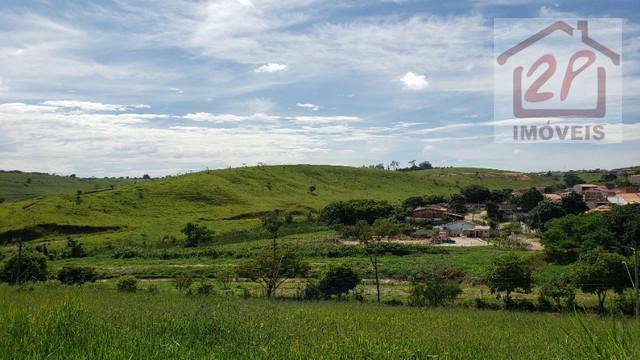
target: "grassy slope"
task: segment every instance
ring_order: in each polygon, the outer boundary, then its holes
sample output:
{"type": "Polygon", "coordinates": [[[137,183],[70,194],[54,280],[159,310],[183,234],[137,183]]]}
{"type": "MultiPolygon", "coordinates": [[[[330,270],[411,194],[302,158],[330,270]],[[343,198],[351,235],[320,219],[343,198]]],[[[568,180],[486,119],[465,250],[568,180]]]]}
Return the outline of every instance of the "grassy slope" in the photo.
{"type": "Polygon", "coordinates": [[[350,167],[293,165],[256,168],[244,168],[210,171],[153,181],[124,185],[119,188],[82,195],[82,203],[76,204],[75,195],[58,196],[20,201],[0,206],[0,232],[45,223],[96,225],[115,225],[151,235],[163,233],[177,233],[178,229],[188,221],[199,220],[221,231],[246,227],[248,220],[224,220],[232,216],[276,209],[293,210],[319,209],[331,201],[359,198],[374,198],[396,202],[413,195],[438,194],[449,194],[468,184],[482,184],[492,188],[522,188],[549,184],[551,180],[535,176],[494,170],[451,168],[406,173],[350,167]],[[317,187],[316,194],[309,194],[308,189],[312,184],[317,187]]]}
{"type": "Polygon", "coordinates": [[[438,358],[453,359],[583,359],[609,358],[630,359],[640,351],[640,330],[625,319],[614,325],[613,321],[584,315],[582,320],[594,335],[590,338],[581,327],[578,319],[551,314],[484,311],[442,308],[423,309],[328,302],[280,302],[260,300],[231,300],[220,297],[186,297],[179,295],[120,294],[104,289],[67,288],[58,290],[45,288],[21,292],[4,287],[0,290],[5,296],[0,297],[0,357],[10,359],[73,359],[88,358],[129,359],[133,358],[176,359],[208,358],[213,359],[249,358],[256,359],[414,359],[438,358]]]}
{"type": "Polygon", "coordinates": [[[43,196],[74,194],[79,190],[84,192],[93,191],[110,188],[111,185],[115,186],[136,181],[135,179],[108,178],[106,179],[80,178],[60,176],[41,173],[10,171],[0,171],[0,197],[8,201],[22,200],[32,198],[43,196]]]}

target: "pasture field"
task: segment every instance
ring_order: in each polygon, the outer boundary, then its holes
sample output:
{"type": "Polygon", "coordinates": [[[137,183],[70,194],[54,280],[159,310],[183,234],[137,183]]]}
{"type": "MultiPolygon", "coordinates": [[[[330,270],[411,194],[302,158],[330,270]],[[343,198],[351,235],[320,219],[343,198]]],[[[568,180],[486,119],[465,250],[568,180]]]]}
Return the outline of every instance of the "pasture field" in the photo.
{"type": "Polygon", "coordinates": [[[256,299],[241,300],[215,296],[187,296],[176,294],[120,293],[97,286],[90,288],[66,287],[51,288],[46,285],[37,285],[35,289],[21,291],[6,287],[0,288],[0,359],[73,359],[96,358],[123,359],[191,359],[198,358],[219,359],[242,358],[267,359],[421,359],[432,358],[455,359],[597,359],[604,358],[631,359],[640,352],[640,329],[625,319],[604,319],[589,315],[564,315],[540,313],[502,312],[464,309],[440,308],[423,309],[336,302],[313,302],[271,301],[256,299]]]}

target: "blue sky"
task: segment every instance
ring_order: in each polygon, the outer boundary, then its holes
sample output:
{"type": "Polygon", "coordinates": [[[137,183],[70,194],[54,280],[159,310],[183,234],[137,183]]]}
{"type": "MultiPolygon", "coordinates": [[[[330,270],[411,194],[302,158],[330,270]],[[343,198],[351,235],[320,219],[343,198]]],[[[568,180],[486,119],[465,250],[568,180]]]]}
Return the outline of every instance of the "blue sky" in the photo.
{"type": "Polygon", "coordinates": [[[359,165],[393,161],[428,160],[438,166],[470,166],[522,170],[610,168],[640,164],[640,4],[636,1],[413,1],[409,0],[349,1],[304,0],[118,1],[4,1],[0,5],[0,169],[31,170],[88,176],[167,174],[210,168],[246,165],[296,163],[359,165]],[[623,116],[625,141],[615,144],[497,144],[493,138],[493,19],[515,17],[577,18],[606,17],[624,18],[622,47],[624,82],[623,116]]]}

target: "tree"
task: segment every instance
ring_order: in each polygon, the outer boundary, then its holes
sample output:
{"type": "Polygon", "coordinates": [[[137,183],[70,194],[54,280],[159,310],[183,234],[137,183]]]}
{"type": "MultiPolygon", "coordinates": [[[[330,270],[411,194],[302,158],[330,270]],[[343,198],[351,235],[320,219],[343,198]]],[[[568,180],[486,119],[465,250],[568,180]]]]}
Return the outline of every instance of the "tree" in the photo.
{"type": "Polygon", "coordinates": [[[496,294],[500,298],[503,292],[505,295],[505,301],[511,301],[510,296],[512,292],[519,292],[530,293],[532,282],[532,275],[530,270],[522,257],[514,254],[505,254],[494,258],[485,273],[485,282],[489,287],[492,294],[496,294]]]}
{"type": "Polygon", "coordinates": [[[95,282],[97,279],[97,274],[94,268],[90,267],[65,266],[58,272],[57,276],[58,280],[64,284],[70,284],[80,285],[86,282],[95,282]]]}
{"type": "Polygon", "coordinates": [[[479,185],[471,185],[466,187],[461,190],[462,195],[463,195],[468,203],[484,203],[488,200],[491,195],[491,191],[487,188],[483,186],[479,185]]]}
{"type": "Polygon", "coordinates": [[[414,196],[406,199],[401,203],[401,207],[406,210],[409,211],[413,210],[418,207],[426,205],[425,198],[424,198],[420,196],[414,196]]]}
{"type": "Polygon", "coordinates": [[[369,258],[371,264],[374,270],[374,274],[376,286],[377,302],[381,302],[380,284],[379,273],[379,256],[381,251],[380,246],[380,241],[399,234],[400,231],[398,227],[390,221],[385,219],[376,219],[371,227],[365,222],[358,222],[355,227],[355,235],[363,246],[369,258]]]}
{"type": "Polygon", "coordinates": [[[85,251],[80,242],[72,238],[68,238],[67,241],[67,246],[69,249],[69,256],[73,258],[78,258],[85,257],[86,255],[85,251]]]}
{"type": "Polygon", "coordinates": [[[250,279],[254,281],[258,281],[265,290],[267,298],[271,298],[275,296],[276,290],[285,282],[289,279],[300,276],[305,276],[308,271],[308,265],[302,261],[301,257],[293,251],[282,249],[283,250],[265,251],[259,254],[254,261],[247,262],[240,267],[239,271],[239,275],[250,279]]]}
{"type": "Polygon", "coordinates": [[[528,212],[530,211],[538,205],[538,203],[544,200],[543,194],[535,188],[531,188],[525,192],[521,197],[517,199],[517,204],[521,207],[523,211],[528,212]]]}
{"type": "Polygon", "coordinates": [[[360,220],[364,220],[371,224],[378,218],[385,218],[390,216],[395,208],[386,201],[368,200],[355,200],[334,202],[329,204],[322,209],[320,213],[320,220],[324,223],[330,225],[354,225],[360,220]]]}
{"type": "Polygon", "coordinates": [[[558,204],[545,200],[543,200],[535,207],[529,212],[529,223],[533,228],[538,229],[545,229],[548,222],[554,219],[562,217],[566,215],[563,207],[558,204]]]}
{"type": "Polygon", "coordinates": [[[488,201],[486,204],[487,212],[487,217],[495,224],[497,224],[501,222],[504,214],[503,213],[500,209],[498,204],[496,202],[492,201],[488,201]]]}
{"type": "Polygon", "coordinates": [[[281,228],[285,225],[285,219],[281,216],[279,211],[274,211],[262,219],[262,227],[269,235],[272,239],[272,248],[275,253],[277,243],[277,238],[279,237],[281,228]]]}
{"type": "Polygon", "coordinates": [[[465,197],[459,194],[453,194],[450,199],[448,203],[448,207],[455,213],[461,214],[466,213],[466,201],[465,197]]]}
{"type": "Polygon", "coordinates": [[[0,281],[8,283],[13,285],[20,284],[30,281],[46,281],[48,273],[46,257],[37,252],[29,251],[23,251],[19,248],[19,252],[6,260],[0,272],[0,281]]]}
{"type": "Polygon", "coordinates": [[[389,165],[389,168],[393,170],[397,170],[399,168],[400,164],[398,161],[394,160],[392,160],[389,165]]]}
{"type": "Polygon", "coordinates": [[[433,168],[432,164],[428,161],[424,161],[418,164],[418,168],[422,170],[431,169],[433,168]]]}
{"type": "Polygon", "coordinates": [[[567,307],[571,307],[575,302],[575,297],[576,293],[575,288],[571,281],[570,277],[563,275],[559,275],[548,280],[543,283],[540,289],[540,296],[544,298],[550,298],[554,301],[556,308],[562,310],[562,301],[564,300],[567,307]]]}
{"type": "Polygon", "coordinates": [[[564,210],[565,214],[571,214],[575,215],[586,212],[589,208],[580,195],[573,191],[568,195],[563,197],[561,201],[561,205],[564,210]]]}
{"type": "Polygon", "coordinates": [[[439,306],[448,302],[455,300],[462,292],[459,281],[461,280],[450,275],[457,272],[449,269],[433,268],[428,268],[417,271],[411,278],[412,288],[411,293],[410,304],[417,306],[439,306]]]}
{"type": "Polygon", "coordinates": [[[427,205],[433,204],[446,203],[447,201],[446,197],[441,195],[429,195],[424,198],[424,203],[427,205]]]}
{"type": "Polygon", "coordinates": [[[145,180],[150,180],[151,178],[148,174],[144,174],[142,178],[145,180]]]}
{"type": "Polygon", "coordinates": [[[598,309],[603,314],[605,310],[604,306],[608,290],[612,290],[619,294],[623,293],[625,288],[629,286],[629,281],[624,264],[626,258],[621,255],[600,250],[594,250],[581,255],[578,262],[573,265],[571,269],[571,275],[578,287],[583,291],[589,293],[596,294],[598,298],[598,309]]]}
{"type": "Polygon", "coordinates": [[[324,297],[339,296],[352,290],[359,284],[361,280],[358,274],[350,267],[346,265],[337,265],[328,269],[328,271],[324,273],[318,284],[318,289],[324,297]]]}
{"type": "Polygon", "coordinates": [[[616,180],[618,177],[616,173],[614,172],[604,172],[602,175],[601,179],[603,182],[607,182],[616,180]]]}
{"type": "Polygon", "coordinates": [[[564,181],[565,187],[570,188],[578,184],[583,184],[584,180],[579,177],[576,173],[572,172],[569,172],[564,175],[564,181]]]}
{"type": "Polygon", "coordinates": [[[201,244],[206,243],[212,241],[213,237],[213,232],[206,227],[202,225],[191,223],[187,223],[181,232],[186,236],[185,247],[196,247],[201,244]]]}

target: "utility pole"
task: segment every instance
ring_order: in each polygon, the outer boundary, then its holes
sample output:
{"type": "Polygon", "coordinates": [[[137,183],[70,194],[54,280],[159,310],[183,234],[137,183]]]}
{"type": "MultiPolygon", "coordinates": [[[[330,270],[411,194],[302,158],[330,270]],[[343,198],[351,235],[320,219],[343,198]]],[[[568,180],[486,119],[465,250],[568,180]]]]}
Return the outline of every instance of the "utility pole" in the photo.
{"type": "Polygon", "coordinates": [[[22,268],[21,270],[22,265],[22,261],[23,243],[22,238],[19,239],[18,258],[17,260],[18,262],[16,278],[15,280],[16,284],[20,284],[21,282],[20,278],[22,274],[22,268]]]}

